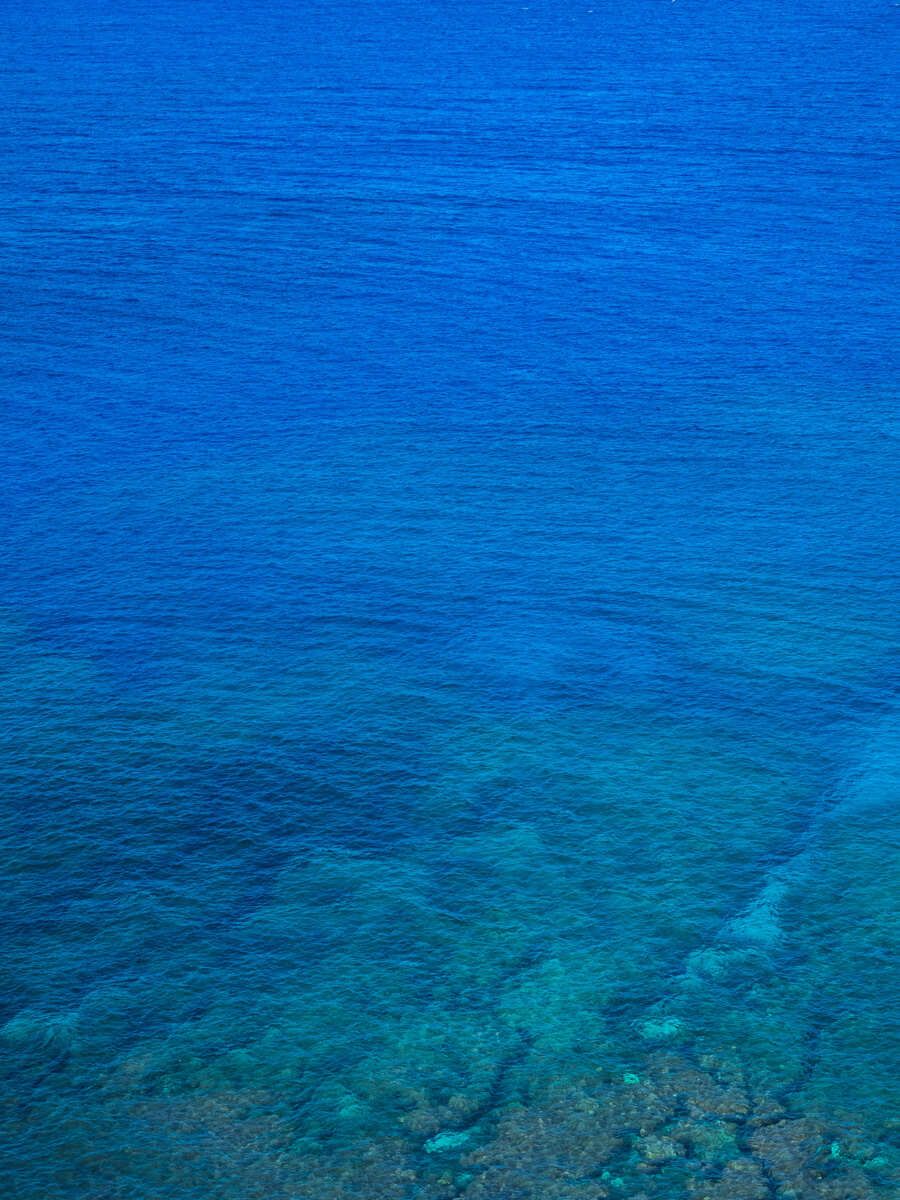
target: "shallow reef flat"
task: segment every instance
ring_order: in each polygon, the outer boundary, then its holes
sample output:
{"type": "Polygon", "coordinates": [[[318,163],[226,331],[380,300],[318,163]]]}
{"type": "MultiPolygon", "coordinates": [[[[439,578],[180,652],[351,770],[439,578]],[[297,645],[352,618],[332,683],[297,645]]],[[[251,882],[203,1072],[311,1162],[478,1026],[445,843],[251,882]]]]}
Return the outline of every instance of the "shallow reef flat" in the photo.
{"type": "MultiPolygon", "coordinates": [[[[352,1131],[360,1099],[345,1091],[323,1143],[296,1137],[285,1093],[259,1088],[203,1088],[164,1098],[146,1083],[147,1062],[134,1057],[105,1078],[100,1095],[85,1106],[70,1095],[67,1106],[41,1113],[41,1123],[56,1141],[55,1168],[48,1170],[11,1162],[32,1184],[10,1193],[19,1196],[155,1196],[270,1197],[346,1200],[355,1197],[389,1200],[471,1198],[475,1200],[604,1200],[608,1197],[708,1197],[712,1200],[767,1200],[768,1196],[815,1200],[853,1200],[896,1195],[900,1182],[900,1120],[892,1119],[876,1130],[798,1107],[796,1094],[763,1092],[747,1077],[736,1050],[720,1055],[654,1051],[620,1074],[603,1068],[546,1079],[537,1095],[512,1101],[496,1079],[491,1097],[475,1111],[465,1097],[451,1094],[442,1105],[399,1083],[381,1095],[399,1116],[393,1133],[366,1137],[352,1131]]],[[[26,1158],[36,1111],[20,1115],[20,1154],[26,1158]]]]}

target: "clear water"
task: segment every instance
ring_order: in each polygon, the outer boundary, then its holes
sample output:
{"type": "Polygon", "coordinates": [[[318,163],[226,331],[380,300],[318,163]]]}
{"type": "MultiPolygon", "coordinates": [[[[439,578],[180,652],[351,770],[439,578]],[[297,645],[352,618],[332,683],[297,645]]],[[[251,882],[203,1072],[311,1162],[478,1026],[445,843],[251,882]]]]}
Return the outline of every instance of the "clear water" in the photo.
{"type": "Polygon", "coordinates": [[[898,6],[892,4],[520,3],[162,3],[20,5],[4,14],[0,245],[4,271],[2,828],[5,866],[0,1003],[4,1195],[14,1200],[449,1200],[897,1195],[900,1188],[900,823],[896,283],[898,6]]]}

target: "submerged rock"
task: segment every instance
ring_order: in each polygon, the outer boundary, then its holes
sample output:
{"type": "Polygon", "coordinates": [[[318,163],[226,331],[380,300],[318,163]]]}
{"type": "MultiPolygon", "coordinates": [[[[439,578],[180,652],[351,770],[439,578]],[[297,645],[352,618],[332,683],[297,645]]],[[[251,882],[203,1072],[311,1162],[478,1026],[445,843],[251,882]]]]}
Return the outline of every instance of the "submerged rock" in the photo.
{"type": "Polygon", "coordinates": [[[695,1180],[691,1191],[698,1200],[764,1200],[771,1195],[771,1189],[760,1164],[749,1158],[742,1158],[727,1163],[723,1169],[720,1178],[712,1182],[695,1180]]]}
{"type": "Polygon", "coordinates": [[[684,1156],[685,1152],[684,1148],[679,1142],[667,1137],[651,1136],[637,1140],[636,1147],[643,1158],[650,1162],[658,1163],[670,1161],[676,1158],[684,1156]]]}
{"type": "Polygon", "coordinates": [[[734,1159],[739,1154],[734,1127],[720,1120],[712,1123],[684,1122],[672,1130],[672,1135],[690,1147],[693,1156],[705,1162],[722,1162],[734,1159]]]}
{"type": "Polygon", "coordinates": [[[644,1039],[651,1041],[663,1041],[672,1039],[683,1033],[685,1029],[684,1022],[677,1018],[671,1017],[644,1021],[641,1027],[641,1034],[644,1039]]]}
{"type": "Polygon", "coordinates": [[[8,1021],[0,1030],[0,1039],[13,1046],[34,1045],[57,1051],[69,1049],[75,1041],[78,1023],[78,1014],[73,1012],[51,1015],[25,1010],[8,1021]]]}
{"type": "Polygon", "coordinates": [[[821,1127],[814,1121],[807,1119],[783,1120],[776,1124],[756,1129],[750,1139],[750,1146],[778,1183],[779,1191],[785,1195],[803,1196],[808,1193],[815,1194],[820,1172],[812,1172],[814,1160],[824,1160],[826,1146],[821,1127]]]}
{"type": "Polygon", "coordinates": [[[425,1144],[424,1149],[427,1154],[444,1153],[458,1149],[468,1143],[472,1139],[471,1131],[444,1131],[429,1139],[425,1144]]]}

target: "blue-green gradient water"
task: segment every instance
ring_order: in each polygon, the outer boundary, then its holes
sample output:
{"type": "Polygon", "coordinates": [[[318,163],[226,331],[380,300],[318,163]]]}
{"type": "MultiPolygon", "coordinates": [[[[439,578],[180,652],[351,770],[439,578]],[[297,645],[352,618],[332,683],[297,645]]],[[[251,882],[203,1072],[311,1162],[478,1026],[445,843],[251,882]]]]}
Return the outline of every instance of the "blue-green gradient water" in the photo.
{"type": "Polygon", "coordinates": [[[25,2],[1,17],[0,252],[4,284],[2,440],[2,900],[0,1050],[3,1197],[27,1200],[599,1200],[605,1197],[858,1200],[900,1194],[900,796],[897,265],[898,5],[884,2],[720,5],[697,0],[387,3],[25,2]]]}

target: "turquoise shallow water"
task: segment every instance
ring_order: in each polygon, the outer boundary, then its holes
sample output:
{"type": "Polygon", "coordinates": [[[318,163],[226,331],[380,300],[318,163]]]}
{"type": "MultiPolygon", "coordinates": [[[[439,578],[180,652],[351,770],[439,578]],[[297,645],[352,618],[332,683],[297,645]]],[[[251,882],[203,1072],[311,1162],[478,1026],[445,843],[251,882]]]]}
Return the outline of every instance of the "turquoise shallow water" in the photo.
{"type": "Polygon", "coordinates": [[[529,8],[252,6],[241,14],[175,3],[120,11],[44,9],[8,19],[5,76],[12,114],[0,184],[9,315],[3,424],[2,835],[6,879],[0,976],[0,1083],[4,1194],[15,1200],[367,1200],[866,1197],[900,1192],[898,558],[893,246],[897,197],[892,9],[529,8]]]}

